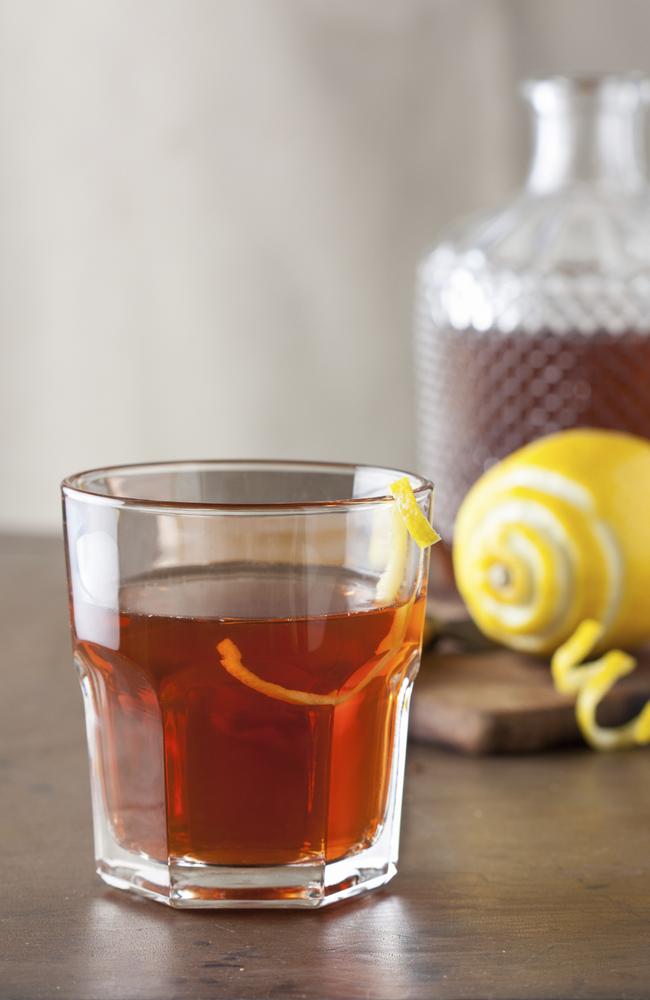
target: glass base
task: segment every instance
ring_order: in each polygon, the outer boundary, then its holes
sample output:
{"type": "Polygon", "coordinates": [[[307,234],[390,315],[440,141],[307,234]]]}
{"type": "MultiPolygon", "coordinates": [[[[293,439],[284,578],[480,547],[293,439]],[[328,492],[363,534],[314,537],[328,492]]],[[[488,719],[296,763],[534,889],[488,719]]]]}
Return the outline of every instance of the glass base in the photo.
{"type": "MultiPolygon", "coordinates": [[[[387,793],[388,804],[382,825],[371,845],[331,862],[317,856],[312,861],[272,866],[232,866],[208,864],[173,856],[164,861],[127,848],[116,838],[113,824],[109,821],[99,780],[91,781],[97,873],[109,886],[133,892],[175,908],[292,908],[315,909],[362,894],[385,884],[396,875],[408,715],[413,678],[409,675],[403,680],[396,711],[395,737],[387,793]]],[[[82,688],[86,697],[86,717],[89,747],[94,747],[97,714],[92,710],[86,679],[82,677],[82,688]]],[[[413,674],[418,665],[414,659],[413,674]]]]}
{"type": "Polygon", "coordinates": [[[181,862],[164,864],[119,849],[120,857],[98,862],[97,873],[111,887],[127,890],[176,908],[190,909],[207,908],[262,908],[271,907],[315,909],[356,896],[386,884],[398,871],[393,861],[379,863],[376,850],[372,847],[357,854],[329,863],[296,864],[281,866],[232,867],[181,862]]]}

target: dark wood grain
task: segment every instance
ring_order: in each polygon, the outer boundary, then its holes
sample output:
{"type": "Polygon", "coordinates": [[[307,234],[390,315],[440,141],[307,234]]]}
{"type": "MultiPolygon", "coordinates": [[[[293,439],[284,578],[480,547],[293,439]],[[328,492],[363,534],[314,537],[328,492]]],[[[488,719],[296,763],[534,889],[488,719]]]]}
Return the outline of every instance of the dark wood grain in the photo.
{"type": "Polygon", "coordinates": [[[0,626],[3,674],[0,729],[2,856],[0,997],[21,1000],[62,997],[74,1000],[245,998],[372,998],[646,998],[650,988],[650,751],[601,756],[578,749],[535,756],[468,758],[414,745],[409,754],[401,873],[384,892],[322,912],[179,912],[108,890],[92,874],[90,811],[81,704],[69,649],[60,544],[52,539],[1,539],[0,626]]]}
{"type": "MultiPolygon", "coordinates": [[[[504,649],[472,652],[436,653],[435,647],[425,653],[412,705],[411,732],[418,740],[444,745],[469,754],[526,752],[561,745],[582,743],[575,716],[574,698],[557,694],[552,683],[548,662],[504,649]]],[[[637,654],[638,664],[633,674],[617,683],[598,708],[598,720],[604,725],[617,725],[631,718],[650,697],[650,653],[645,650],[637,654]]]]}

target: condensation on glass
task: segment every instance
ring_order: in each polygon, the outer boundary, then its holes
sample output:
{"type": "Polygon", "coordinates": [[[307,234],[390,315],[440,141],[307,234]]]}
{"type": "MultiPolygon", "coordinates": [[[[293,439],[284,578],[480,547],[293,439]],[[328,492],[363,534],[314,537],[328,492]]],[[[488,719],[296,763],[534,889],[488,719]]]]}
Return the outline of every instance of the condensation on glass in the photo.
{"type": "Polygon", "coordinates": [[[522,89],[534,115],[534,148],[527,184],[505,208],[458,223],[423,261],[419,273],[416,338],[420,466],[436,484],[436,522],[444,538],[451,542],[456,511],[470,485],[494,462],[541,435],[576,426],[594,426],[623,430],[650,437],[650,195],[646,176],[643,127],[649,84],[637,75],[588,78],[554,78],[527,82],[522,89]]]}

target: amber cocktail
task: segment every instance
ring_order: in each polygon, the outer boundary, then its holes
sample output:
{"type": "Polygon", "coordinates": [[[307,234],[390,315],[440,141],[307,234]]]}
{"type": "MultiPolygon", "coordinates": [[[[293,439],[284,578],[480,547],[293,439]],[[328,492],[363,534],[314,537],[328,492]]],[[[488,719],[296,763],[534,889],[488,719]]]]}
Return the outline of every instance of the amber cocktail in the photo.
{"type": "MultiPolygon", "coordinates": [[[[106,881],[181,907],[267,905],[319,906],[387,882],[396,868],[408,701],[419,658],[425,602],[426,555],[404,531],[387,488],[398,472],[366,467],[271,463],[204,462],[105,469],[72,477],[63,484],[74,648],[85,699],[91,769],[98,871],[106,881]]],[[[409,477],[420,507],[428,515],[432,489],[428,483],[409,477]]]]}

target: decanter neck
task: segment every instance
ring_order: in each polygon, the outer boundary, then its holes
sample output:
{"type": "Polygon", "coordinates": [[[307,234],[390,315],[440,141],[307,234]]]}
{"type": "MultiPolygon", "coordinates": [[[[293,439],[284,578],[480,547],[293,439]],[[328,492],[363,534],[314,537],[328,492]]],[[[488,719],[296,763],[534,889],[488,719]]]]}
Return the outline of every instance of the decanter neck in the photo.
{"type": "Polygon", "coordinates": [[[533,194],[549,194],[571,186],[586,184],[609,190],[633,192],[647,184],[644,144],[644,107],[648,97],[648,81],[637,75],[586,78],[554,78],[530,81],[524,85],[523,93],[534,111],[534,150],[526,188],[533,194]]]}

